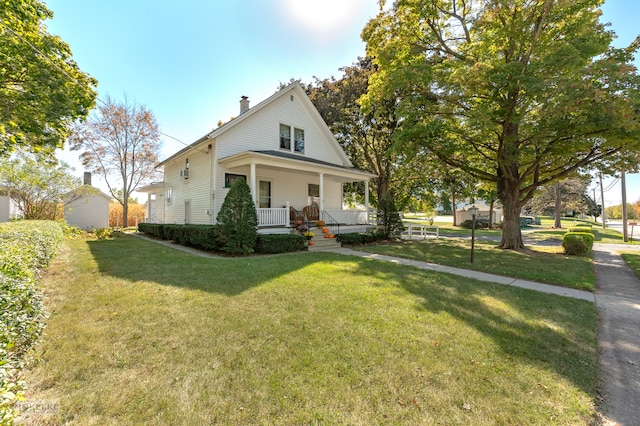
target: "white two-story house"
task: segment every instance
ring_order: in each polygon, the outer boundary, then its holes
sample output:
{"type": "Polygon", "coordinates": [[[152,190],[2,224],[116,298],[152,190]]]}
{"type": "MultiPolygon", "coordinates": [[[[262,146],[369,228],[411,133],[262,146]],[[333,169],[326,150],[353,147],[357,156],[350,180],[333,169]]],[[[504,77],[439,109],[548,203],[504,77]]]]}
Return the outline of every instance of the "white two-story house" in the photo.
{"type": "Polygon", "coordinates": [[[228,190],[235,179],[245,179],[249,186],[258,212],[259,226],[263,228],[286,227],[296,220],[322,220],[344,224],[368,224],[369,210],[368,205],[369,181],[377,175],[355,169],[299,83],[292,83],[257,105],[250,107],[248,98],[243,96],[240,102],[240,115],[209,133],[160,163],[157,167],[163,167],[164,177],[162,182],[151,184],[137,190],[148,194],[147,221],[155,223],[198,224],[214,224],[228,190]],[[347,182],[364,182],[365,207],[357,210],[343,209],[343,184],[347,182]]]}

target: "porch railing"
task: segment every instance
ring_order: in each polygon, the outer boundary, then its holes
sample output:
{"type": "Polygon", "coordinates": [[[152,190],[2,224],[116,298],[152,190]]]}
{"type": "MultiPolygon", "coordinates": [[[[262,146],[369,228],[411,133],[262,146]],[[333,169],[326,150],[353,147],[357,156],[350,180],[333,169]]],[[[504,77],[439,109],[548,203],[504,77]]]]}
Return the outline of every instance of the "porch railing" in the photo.
{"type": "Polygon", "coordinates": [[[286,208],[257,208],[258,222],[258,226],[289,226],[289,209],[285,207],[286,208]]]}
{"type": "Polygon", "coordinates": [[[366,224],[370,223],[367,216],[367,212],[363,210],[351,210],[329,209],[322,210],[330,215],[337,223],[346,224],[366,224]]]}
{"type": "Polygon", "coordinates": [[[337,236],[340,232],[340,225],[338,221],[326,210],[322,210],[321,215],[321,219],[325,222],[325,226],[329,228],[331,233],[337,236]]]}

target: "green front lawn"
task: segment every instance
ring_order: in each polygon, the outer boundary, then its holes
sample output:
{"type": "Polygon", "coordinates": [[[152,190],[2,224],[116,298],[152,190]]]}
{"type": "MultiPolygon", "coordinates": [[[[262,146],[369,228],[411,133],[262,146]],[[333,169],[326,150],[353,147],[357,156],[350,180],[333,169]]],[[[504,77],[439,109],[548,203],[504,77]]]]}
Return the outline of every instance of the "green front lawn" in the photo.
{"type": "Polygon", "coordinates": [[[361,246],[354,249],[368,252],[411,259],[479,271],[500,275],[563,286],[582,290],[593,291],[595,287],[595,277],[591,257],[567,256],[562,254],[562,247],[548,247],[536,246],[533,251],[527,253],[497,249],[497,242],[475,241],[474,264],[470,263],[471,243],[469,239],[441,238],[435,239],[403,241],[399,243],[361,246]]]}
{"type": "Polygon", "coordinates": [[[415,269],[391,263],[318,252],[232,259],[202,258],[127,236],[105,241],[71,241],[43,281],[52,313],[37,363],[25,376],[31,388],[28,400],[58,401],[60,409],[49,417],[33,420],[53,424],[435,424],[588,424],[593,416],[596,393],[596,311],[592,303],[415,269]]]}
{"type": "Polygon", "coordinates": [[[634,252],[622,252],[621,255],[625,261],[634,271],[636,275],[640,278],[640,252],[634,252]]]}

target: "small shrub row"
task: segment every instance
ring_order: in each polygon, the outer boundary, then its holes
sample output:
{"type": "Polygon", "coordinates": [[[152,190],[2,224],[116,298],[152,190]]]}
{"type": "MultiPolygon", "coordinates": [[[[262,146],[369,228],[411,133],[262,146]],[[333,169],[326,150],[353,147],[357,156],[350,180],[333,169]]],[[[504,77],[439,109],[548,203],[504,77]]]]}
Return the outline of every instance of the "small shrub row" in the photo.
{"type": "Polygon", "coordinates": [[[386,238],[385,232],[375,231],[374,232],[360,233],[342,233],[337,236],[336,239],[343,244],[350,245],[354,245],[365,244],[387,239],[386,238]]]}
{"type": "MultiPolygon", "coordinates": [[[[223,251],[223,245],[220,239],[219,229],[219,225],[198,225],[156,224],[142,223],[137,226],[140,232],[156,238],[175,242],[179,244],[209,251],[223,251]]],[[[306,246],[305,243],[306,239],[302,235],[294,234],[259,234],[257,238],[254,250],[259,253],[269,254],[291,252],[305,250],[306,246]]]]}
{"type": "Polygon", "coordinates": [[[140,223],[138,226],[138,231],[153,237],[161,239],[165,239],[164,230],[164,224],[146,223],[140,223]]]}
{"type": "Polygon", "coordinates": [[[23,364],[25,356],[40,336],[46,317],[41,293],[37,288],[37,281],[43,268],[47,267],[57,252],[64,238],[63,228],[58,223],[51,221],[19,221],[0,225],[0,424],[12,424],[15,418],[14,403],[23,396],[23,383],[17,379],[23,364]]]}
{"type": "Polygon", "coordinates": [[[583,256],[587,254],[593,249],[594,237],[593,233],[585,232],[568,232],[563,235],[562,245],[566,254],[583,256]]]}
{"type": "MultiPolygon", "coordinates": [[[[476,229],[487,228],[489,227],[489,223],[488,220],[476,220],[476,229]]],[[[473,225],[473,221],[468,219],[460,223],[460,227],[464,229],[472,229],[473,225]]]]}
{"type": "Polygon", "coordinates": [[[272,254],[290,252],[301,251],[306,250],[306,239],[303,235],[297,234],[258,234],[255,250],[257,253],[268,254],[272,254]]]}
{"type": "Polygon", "coordinates": [[[591,226],[573,226],[575,227],[570,227],[567,232],[571,232],[586,233],[594,234],[594,233],[591,226]]]}
{"type": "Polygon", "coordinates": [[[142,223],[138,225],[138,231],[147,235],[164,240],[173,241],[179,244],[205,250],[214,251],[219,250],[218,229],[218,225],[201,225],[189,224],[185,225],[171,224],[160,224],[142,223]]]}

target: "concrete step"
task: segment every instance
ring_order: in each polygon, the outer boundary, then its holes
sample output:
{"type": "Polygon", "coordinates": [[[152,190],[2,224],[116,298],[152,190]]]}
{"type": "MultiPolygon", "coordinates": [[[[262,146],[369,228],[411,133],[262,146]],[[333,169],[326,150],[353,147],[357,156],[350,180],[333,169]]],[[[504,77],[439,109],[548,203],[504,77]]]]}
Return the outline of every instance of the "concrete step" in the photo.
{"type": "Polygon", "coordinates": [[[341,244],[334,238],[313,237],[312,241],[314,241],[314,245],[308,247],[308,251],[318,251],[329,250],[341,247],[341,244]]]}

